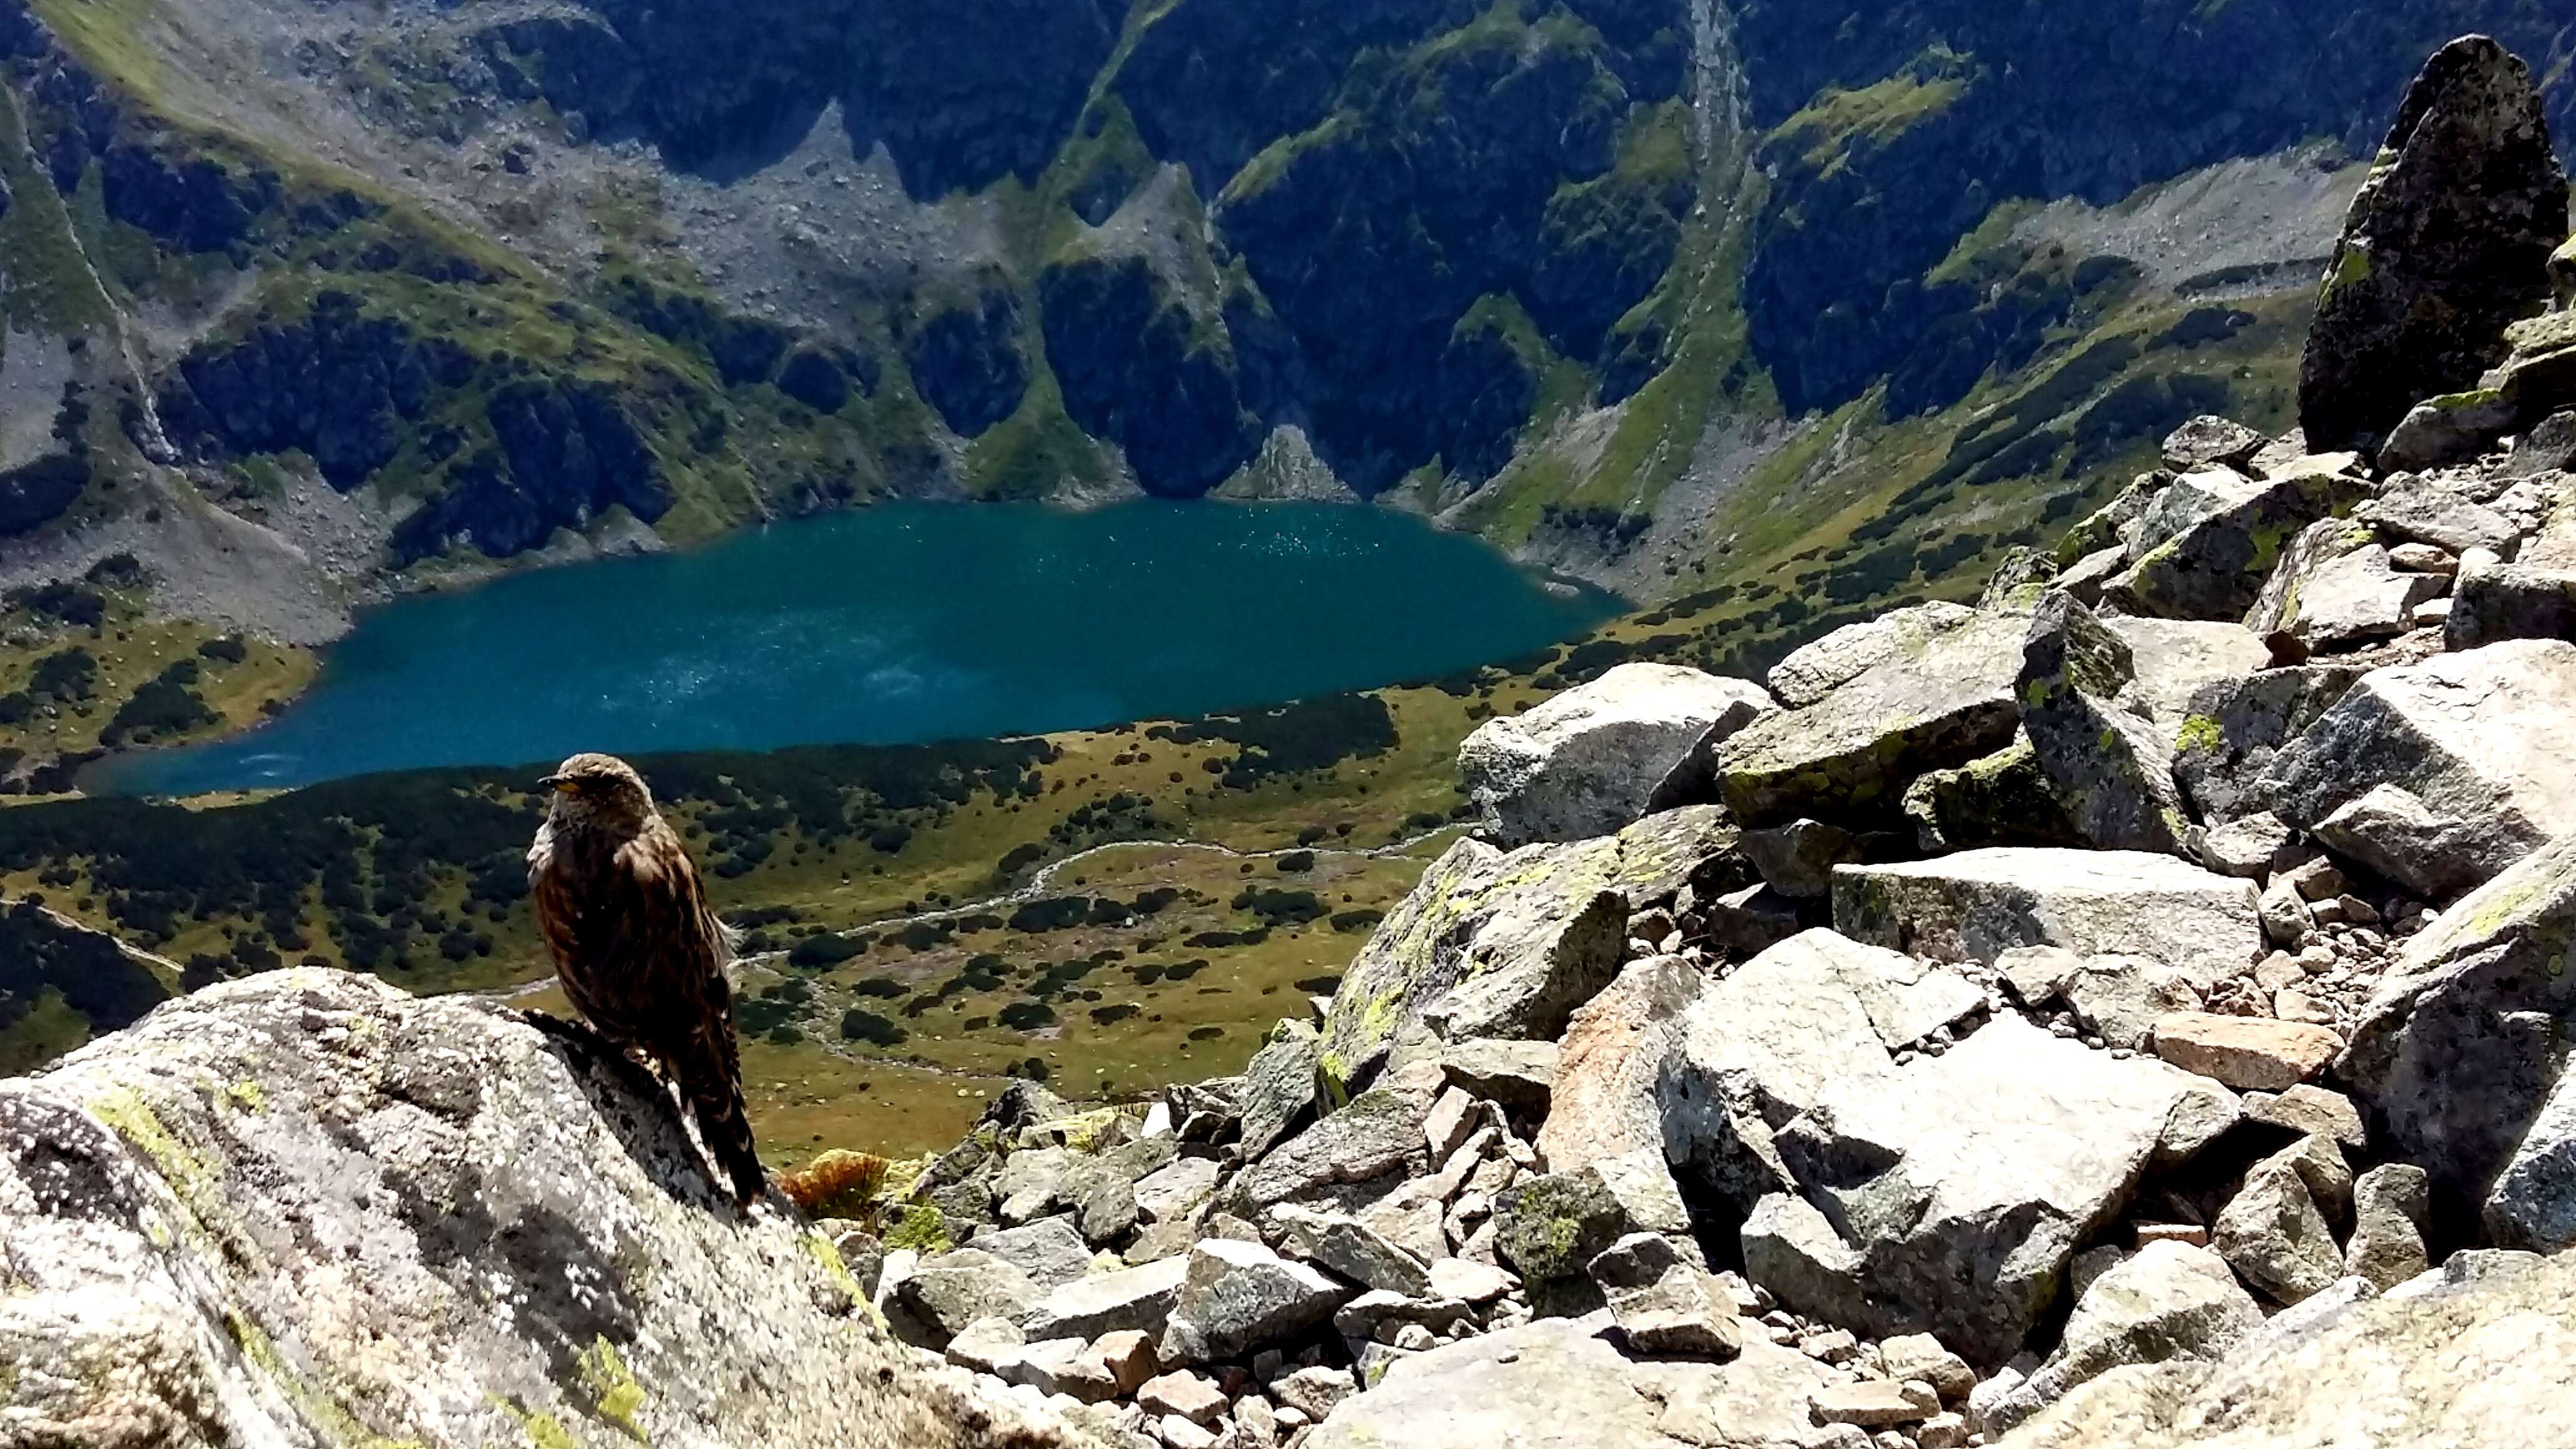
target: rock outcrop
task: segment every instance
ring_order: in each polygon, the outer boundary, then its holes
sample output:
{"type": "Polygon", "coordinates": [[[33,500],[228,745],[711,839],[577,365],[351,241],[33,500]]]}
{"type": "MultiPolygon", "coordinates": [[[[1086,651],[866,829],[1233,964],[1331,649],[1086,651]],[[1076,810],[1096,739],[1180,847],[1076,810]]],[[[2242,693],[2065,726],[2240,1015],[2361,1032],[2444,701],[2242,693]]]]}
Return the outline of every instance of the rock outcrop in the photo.
{"type": "Polygon", "coordinates": [[[2541,309],[2549,299],[2548,258],[2568,237],[2568,181],[2550,144],[2547,119],[2528,66],[2494,41],[2481,36],[2458,40],[2435,55],[2408,92],[2370,178],[2356,198],[2323,286],[2301,373],[2301,424],[2311,447],[2377,448],[2420,401],[2470,390],[2505,356],[2505,327],[2541,309]]]}
{"type": "Polygon", "coordinates": [[[766,1205],[736,1212],[658,1087],[585,1033],[539,1028],[508,1009],[459,999],[416,1000],[363,976],[292,969],[207,989],[73,1055],[40,1077],[0,1085],[0,1218],[13,1291],[0,1298],[0,1363],[10,1366],[0,1437],[29,1444],[613,1444],[983,1446],[1096,1443],[1047,1412],[1005,1402],[884,1337],[830,1241],[766,1205]]]}

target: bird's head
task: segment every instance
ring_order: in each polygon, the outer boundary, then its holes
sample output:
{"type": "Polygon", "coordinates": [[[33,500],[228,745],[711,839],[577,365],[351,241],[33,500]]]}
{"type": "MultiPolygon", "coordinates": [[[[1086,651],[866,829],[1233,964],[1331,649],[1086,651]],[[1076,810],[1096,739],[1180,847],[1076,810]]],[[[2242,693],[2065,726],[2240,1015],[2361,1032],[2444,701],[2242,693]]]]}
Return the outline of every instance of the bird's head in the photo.
{"type": "Polygon", "coordinates": [[[556,772],[541,779],[539,784],[550,792],[550,818],[562,826],[628,828],[639,826],[654,814],[654,803],[642,776],[622,760],[605,754],[585,753],[566,759],[556,772]]]}

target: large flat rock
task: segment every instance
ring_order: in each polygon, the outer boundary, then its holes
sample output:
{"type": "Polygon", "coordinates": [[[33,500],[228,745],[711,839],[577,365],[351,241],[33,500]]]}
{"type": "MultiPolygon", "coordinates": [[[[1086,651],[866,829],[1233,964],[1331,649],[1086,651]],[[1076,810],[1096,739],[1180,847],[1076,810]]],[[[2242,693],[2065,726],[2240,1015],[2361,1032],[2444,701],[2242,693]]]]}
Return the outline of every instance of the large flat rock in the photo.
{"type": "Polygon", "coordinates": [[[1671,665],[1641,662],[1620,665],[1517,716],[1493,719],[1478,727],[1461,746],[1458,762],[1471,799],[1483,813],[1485,834],[1505,848],[1541,841],[1567,841],[1610,835],[1644,814],[1655,790],[1692,751],[1779,707],[1759,685],[1671,665]]]}
{"type": "Polygon", "coordinates": [[[761,1449],[956,1449],[1091,1444],[1090,1438],[978,1389],[962,1368],[928,1369],[872,1327],[830,1242],[774,1211],[737,1211],[659,1087],[596,1037],[467,997],[418,999],[362,975],[294,968],[208,988],[66,1058],[43,1077],[0,1083],[0,1229],[11,1287],[0,1295],[0,1442],[55,1445],[664,1444],[761,1449]]]}
{"type": "Polygon", "coordinates": [[[2264,787],[2281,819],[2306,830],[2382,784],[2409,791],[2437,819],[2459,822],[2490,838],[2489,855],[2512,857],[2576,826],[2576,773],[2565,766],[2576,755],[2576,644],[2558,640],[2515,640],[2367,674],[2299,738],[2279,751],[2264,774],[2264,787]]]}
{"type": "Polygon", "coordinates": [[[1462,841],[1435,862],[1416,887],[1379,926],[1342,978],[1322,1029],[1321,1070],[1328,1081],[1346,1090],[1366,1086],[1399,1043],[1461,1042],[1478,1039],[1555,1040],[1576,1008],[1609,984],[1624,960],[1629,912],[1674,897],[1687,882],[1711,893],[1745,884],[1751,870],[1730,857],[1740,835],[1718,806],[1694,806],[1653,815],[1609,836],[1570,843],[1530,845],[1506,854],[1478,841],[1462,841]]]}
{"type": "Polygon", "coordinates": [[[1991,962],[2003,951],[2019,946],[2052,945],[2086,956],[2118,953],[2185,967],[2210,956],[2251,961],[2262,953],[2254,884],[2213,874],[2172,856],[2139,852],[1995,848],[1921,862],[1837,867],[1833,914],[1837,930],[1853,939],[1936,959],[1991,962]]]}
{"type": "Polygon", "coordinates": [[[1778,825],[1803,816],[1827,821],[1870,815],[1894,816],[1905,786],[1925,771],[1961,766],[2010,744],[2019,721],[2013,694],[2028,620],[2016,615],[1984,614],[1942,630],[1905,635],[1894,650],[1804,707],[1766,717],[1732,737],[1718,751],[1717,777],[1725,804],[1746,827],[1778,825]]]}
{"type": "Polygon", "coordinates": [[[1802,1187],[1802,1197],[1765,1199],[1744,1231],[1747,1273],[1796,1310],[1875,1334],[1929,1332],[1971,1359],[1997,1363],[2013,1354],[2053,1298],[2073,1252],[2126,1207],[2151,1163],[2185,1156],[2233,1118],[2233,1100],[2209,1082],[2148,1058],[2117,1059],[2005,1015],[1944,1054],[1874,1078],[1836,1080],[1776,1138],[1779,1155],[1802,1187]]]}

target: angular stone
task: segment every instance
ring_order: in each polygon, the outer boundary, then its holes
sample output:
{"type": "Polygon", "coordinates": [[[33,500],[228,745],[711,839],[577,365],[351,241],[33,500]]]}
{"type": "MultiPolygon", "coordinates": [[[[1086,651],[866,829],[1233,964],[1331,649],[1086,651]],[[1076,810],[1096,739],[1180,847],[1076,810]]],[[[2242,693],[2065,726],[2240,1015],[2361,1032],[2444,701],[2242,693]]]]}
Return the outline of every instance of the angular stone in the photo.
{"type": "Polygon", "coordinates": [[[2330,1227],[2340,1228],[2350,1221],[2355,1178],[2339,1147],[2328,1138],[2311,1135],[2263,1160],[2287,1163],[2300,1176],[2330,1227]]]}
{"type": "Polygon", "coordinates": [[[2444,623],[2446,648],[2456,653],[2511,639],[2576,640],[2576,573],[2497,564],[2462,570],[2456,581],[2444,623]]]}
{"type": "MultiPolygon", "coordinates": [[[[1331,1416],[1336,1408],[1360,1391],[1349,1371],[1325,1366],[1316,1366],[1295,1370],[1272,1382],[1270,1388],[1281,1405],[1304,1414],[1309,1421],[1320,1424],[1331,1416]]],[[[1309,1443],[1330,1442],[1320,1435],[1309,1443]]]]}
{"type": "Polygon", "coordinates": [[[2381,155],[2350,212],[2309,337],[2300,380],[2300,417],[2308,441],[2318,447],[2376,447],[2418,401],[2472,387],[2503,355],[2504,327],[2546,305],[2548,257],[2568,232],[2567,180],[2550,145],[2543,103],[2526,66],[2492,39],[2471,35],[2441,49],[2410,88],[2381,155]]]}
{"type": "Polygon", "coordinates": [[[2195,836],[2193,854],[2207,867],[2223,875],[2259,881],[2270,874],[2295,837],[2289,827],[2266,810],[2201,831],[2195,836]]]}
{"type": "Polygon", "coordinates": [[[2218,1359],[2264,1326],[2262,1310],[2237,1281],[2227,1262],[2207,1249],[2156,1241],[2096,1279],[2083,1293],[2054,1351],[2036,1372],[1989,1407],[1983,1419],[1990,1435],[2006,1431],[2090,1380],[2126,1365],[2218,1359]]]}
{"type": "Polygon", "coordinates": [[[1441,858],[1374,934],[1345,974],[1324,1024],[1323,1075],[1341,1091],[1365,1087],[1398,1041],[1494,1038],[1555,1040],[1574,1008],[1606,986],[1624,960],[1628,913],[1690,887],[1704,894],[1737,886],[1736,830],[1721,809],[1707,806],[1665,811],[1612,836],[1565,845],[1533,845],[1505,855],[1475,841],[1463,841],[1441,858]]]}
{"type": "Polygon", "coordinates": [[[1672,1441],[1657,1431],[1658,1405],[1631,1386],[1629,1364],[1596,1328],[1570,1319],[1549,1319],[1443,1347],[1395,1363],[1370,1393],[1313,1416],[1323,1421],[1304,1442],[1304,1449],[1489,1449],[1506,1444],[1599,1446],[1603,1449],[1670,1449],[1672,1441]]]}
{"type": "Polygon", "coordinates": [[[1435,1099],[1425,1121],[1426,1148],[1431,1161],[1445,1163],[1458,1146],[1464,1142],[1485,1115],[1473,1096],[1461,1088],[1452,1086],[1444,1089],[1435,1099]]]}
{"type": "Polygon", "coordinates": [[[1799,820],[1772,829],[1746,832],[1742,848],[1774,892],[1793,900],[1823,899],[1829,895],[1833,866],[1858,862],[1864,858],[1863,838],[1841,828],[1811,820],[1799,820]]]}
{"type": "Polygon", "coordinates": [[[1880,1379],[1828,1386],[1812,1391],[1813,1417],[1818,1424],[1851,1424],[1866,1428],[1880,1428],[1923,1421],[1933,1410],[1911,1399],[1897,1382],[1880,1379]]]}
{"type": "Polygon", "coordinates": [[[2344,1254],[2345,1273],[2365,1279],[2382,1293],[2427,1271],[2429,1263],[2424,1234],[2430,1219],[2429,1179],[2422,1169],[2409,1164],[2383,1164],[2362,1173],[2354,1183],[2354,1229],[2344,1254]]]}
{"type": "Polygon", "coordinates": [[[1928,855],[2003,846],[2043,847],[2084,845],[2084,840],[2060,804],[2029,736],[2024,731],[2002,750],[1954,769],[1928,771],[1907,787],[1900,809],[1914,829],[1918,848],[1928,855]]]}
{"type": "Polygon", "coordinates": [[[2576,1072],[2563,1072],[2485,1201],[2482,1217],[2490,1239],[2505,1247],[2553,1254],[2576,1246],[2576,1072]]]}
{"type": "Polygon", "coordinates": [[[2392,784],[2378,784],[2316,823],[2315,838],[2339,856],[2369,868],[2425,900],[2446,900],[2495,876],[2529,850],[2518,832],[2497,832],[2485,821],[2439,814],[2407,788],[2392,784]]]}
{"type": "Polygon", "coordinates": [[[2044,1008],[2060,996],[2065,986],[2084,967],[2086,959],[2054,946],[2013,947],[2000,953],[1993,964],[2004,981],[2024,1005],[2033,1009],[2044,1008]]]}
{"type": "Polygon", "coordinates": [[[1132,1394],[1156,1372],[1153,1338],[1140,1330],[1118,1330],[1098,1336],[1086,1351],[1086,1356],[1102,1365],[1120,1394],[1132,1394]]]}
{"type": "Polygon", "coordinates": [[[2126,563],[2133,564],[2189,530],[2195,524],[2255,497],[2260,490],[2259,482],[2229,468],[2210,468],[2183,474],[2157,493],[2122,535],[2126,563]]]}
{"type": "Polygon", "coordinates": [[[1521,715],[1487,720],[1462,745],[1458,761],[1470,798],[1484,814],[1486,833],[1506,848],[1542,841],[1568,841],[1612,834],[1645,814],[1657,786],[1702,742],[1723,738],[1778,707],[1760,686],[1671,665],[1629,662],[1556,696],[1521,715]]]}
{"type": "Polygon", "coordinates": [[[1679,1263],[1654,1282],[1641,1287],[1611,1289],[1606,1293],[1615,1322],[1633,1350],[1647,1355],[1673,1355],[1716,1360],[1732,1359],[1743,1350],[1745,1331],[1734,1306],[1709,1274],[1694,1266],[1679,1263]]]}
{"type": "Polygon", "coordinates": [[[1016,1354],[1028,1341],[1016,1322],[1003,1316],[976,1320],[951,1338],[945,1349],[945,1356],[949,1362],[975,1371],[995,1373],[1002,1362],[1016,1354]]]}
{"type": "Polygon", "coordinates": [[[1150,1223],[1179,1219],[1212,1197],[1220,1175],[1219,1164],[1206,1158],[1182,1157],[1137,1182],[1133,1193],[1140,1218],[1150,1223]]]}
{"type": "Polygon", "coordinates": [[[2212,1247],[2246,1281],[2275,1302],[2291,1307],[2327,1287],[2342,1275],[2343,1263],[2323,1215],[2294,1164],[2276,1157],[2256,1166],[2213,1224],[2212,1247]]]}
{"type": "Polygon", "coordinates": [[[1154,1433],[1168,1449],[1217,1449],[1221,1441],[1216,1433],[1180,1415],[1165,1415],[1154,1423],[1154,1433]]]}
{"type": "Polygon", "coordinates": [[[2521,640],[2434,658],[2422,664],[2374,671],[2270,764],[2264,780],[2284,821],[2309,829],[2380,784],[2399,785],[2417,798],[2434,817],[2483,825],[2488,856],[2526,853],[2554,834],[2576,827],[2576,776],[2562,767],[2576,747],[2576,643],[2521,640]]]}
{"type": "Polygon", "coordinates": [[[1573,1280],[1583,1275],[1590,1262],[1636,1227],[1623,1206],[1608,1190],[1597,1171],[1587,1168],[1577,1172],[1537,1176],[1523,1180],[1497,1197],[1495,1205],[1499,1255],[1526,1280],[1573,1280]]]}
{"type": "Polygon", "coordinates": [[[2184,966],[2210,956],[2254,961],[2262,952],[2254,886],[2212,874],[2170,856],[2145,853],[1991,848],[1913,864],[1841,867],[1835,874],[1836,929],[1853,939],[1940,959],[1991,962],[2014,946],[2055,945],[2085,956],[2117,952],[2184,966]]]}
{"type": "Polygon", "coordinates": [[[2103,588],[2127,569],[2126,549],[2115,544],[2084,555],[2061,570],[2053,586],[2092,606],[2099,606],[2103,588]]]}
{"type": "Polygon", "coordinates": [[[2082,520],[2063,534],[2051,555],[2064,571],[2103,554],[2117,550],[2123,567],[2126,562],[2125,536],[2177,479],[2176,471],[2162,469],[2138,475],[2108,504],[2082,520]]]}
{"type": "Polygon", "coordinates": [[[2005,1015],[1945,1054],[1878,1077],[1836,1081],[1776,1138],[1779,1155],[1816,1202],[1782,1193],[1758,1203],[1742,1234],[1748,1276],[1794,1310],[1875,1334],[1930,1331],[1974,1360],[1999,1361],[2015,1350],[2053,1296],[2073,1254],[2126,1206],[2144,1174],[2168,1149],[2173,1122],[2207,1093],[2188,1075],[2144,1058],[2117,1060],[2005,1015]]]}
{"type": "Polygon", "coordinates": [[[2141,556],[2128,571],[2104,586],[2103,602],[2126,613],[2174,619],[2237,620],[2249,613],[2287,546],[2306,526],[2348,508],[2367,494],[2367,484],[2345,473],[2320,471],[2284,475],[2251,488],[2141,556]]]}
{"type": "Polygon", "coordinates": [[[2012,692],[2026,621],[2014,615],[1980,615],[1939,632],[1917,636],[1804,708],[1765,717],[1719,747],[1718,778],[1727,808],[1748,828],[1782,824],[1802,816],[1821,819],[1894,815],[1905,786],[1924,771],[1960,766],[2006,746],[2019,723],[2012,692]]]}
{"type": "Polygon", "coordinates": [[[1899,1382],[1915,1380],[1932,1384],[1944,1402],[1958,1403],[1966,1399],[1978,1381],[1972,1366],[1930,1334],[1893,1335],[1879,1345],[1882,1364],[1889,1378],[1899,1382]]]}
{"type": "Polygon", "coordinates": [[[1955,603],[1936,602],[1884,612],[1871,620],[1842,627],[1788,655],[1767,677],[1772,694],[1792,709],[1806,708],[1874,667],[1911,653],[1933,638],[1977,620],[1977,611],[1955,603]]]}
{"type": "Polygon", "coordinates": [[[1334,1310],[1357,1294],[1307,1265],[1284,1260],[1262,1244],[1211,1238],[1196,1245],[1186,1260],[1186,1274],[1172,1316],[1196,1329],[1209,1358],[1232,1358],[1330,1319],[1334,1310]]]}
{"type": "Polygon", "coordinates": [[[2128,646],[2134,678],[2118,702],[2133,713],[2142,711],[2170,739],[2190,715],[2194,697],[2212,684],[2244,678],[2271,665],[2271,651],[2258,634],[2234,621],[2180,620],[2113,615],[2099,621],[2128,646]]]}
{"type": "Polygon", "coordinates": [[[1181,1370],[1160,1375],[1147,1381],[1136,1392],[1136,1403],[1150,1413],[1161,1415],[1176,1415],[1202,1426],[1212,1425],[1225,1414],[1229,1400],[1213,1383],[1196,1373],[1181,1370]]]}
{"type": "Polygon", "coordinates": [[[1437,1063],[1417,1063],[1387,1074],[1386,1083],[1360,1095],[1240,1172],[1228,1188],[1222,1205],[1237,1216],[1257,1221],[1279,1202],[1317,1202],[1341,1188],[1374,1183],[1381,1178],[1422,1176],[1430,1167],[1424,1128],[1439,1077],[1437,1063]]]}
{"type": "Polygon", "coordinates": [[[2177,852],[2188,825],[2172,775],[2170,742],[2150,722],[2112,703],[2136,678],[2130,646],[2069,594],[2052,593],[2040,600],[2033,615],[2016,688],[2024,730],[2061,808],[2083,838],[2102,849],[2177,852]]]}
{"type": "Polygon", "coordinates": [[[1806,929],[1798,904],[1761,884],[1725,894],[1698,906],[1706,947],[1731,961],[1748,959],[1806,929]]]}
{"type": "Polygon", "coordinates": [[[1546,1113],[1559,1069],[1560,1050],[1557,1042],[1496,1039],[1475,1039],[1448,1046],[1441,1058],[1445,1080],[1480,1098],[1495,1102],[1511,1113],[1536,1116],[1546,1113]]]}
{"type": "Polygon", "coordinates": [[[2100,956],[2088,959],[2060,988],[2086,1030],[2110,1046],[2136,1050],[2146,1045],[2157,1019],[2178,1011],[2199,1011],[2207,990],[2214,984],[2215,972],[2178,967],[2136,957],[2100,956]]]}
{"type": "Polygon", "coordinates": [[[1609,987],[1576,1013],[1561,1045],[1557,1082],[1549,1112],[1534,1145],[1553,1171],[1573,1171],[1647,1148],[1660,1155],[1665,1147],[1661,1093],[1666,1064],[1678,1045],[1684,1013],[1708,990],[1708,977],[1681,957],[1654,957],[1631,963],[1609,987]]]}
{"type": "Polygon", "coordinates": [[[1488,1303],[1510,1291],[1517,1281],[1513,1276],[1495,1265],[1456,1258],[1443,1258],[1430,1264],[1430,1292],[1437,1297],[1478,1305],[1488,1303]]]}
{"type": "Polygon", "coordinates": [[[1315,1027],[1303,1021],[1281,1020],[1246,1068],[1241,1098],[1242,1122],[1241,1151],[1245,1160],[1255,1160],[1315,1112],[1320,1101],[1319,1073],[1322,1054],[1321,1036],[1315,1027]]]}
{"type": "Polygon", "coordinates": [[[1417,1297],[1430,1290],[1428,1267],[1411,1253],[1393,1243],[1357,1219],[1338,1213],[1319,1212],[1284,1204],[1271,1210],[1270,1220],[1284,1235],[1287,1251],[1366,1288],[1417,1297]]]}
{"type": "Polygon", "coordinates": [[[2496,391],[2484,389],[2440,395],[2418,404],[2407,413],[2380,448],[2377,461],[2382,470],[2408,473],[2476,462],[2514,427],[2519,410],[2496,391]]]}
{"type": "Polygon", "coordinates": [[[2160,449],[2167,466],[2181,473],[2217,466],[2245,468],[2269,440],[2262,434],[2224,417],[2202,416],[2189,420],[2166,437],[2160,449]]]}
{"type": "MultiPolygon", "coordinates": [[[[1020,1228],[981,1233],[973,1240],[972,1250],[997,1258],[1020,1269],[1042,1293],[1087,1275],[1091,1264],[1091,1248],[1068,1217],[1047,1218],[1020,1228]]],[[[936,1266],[936,1260],[924,1268],[936,1266]]]]}
{"type": "Polygon", "coordinates": [[[2321,1136],[2355,1152],[2365,1145],[2364,1125],[2357,1109],[2345,1095],[2314,1085],[2297,1085],[2277,1095],[2254,1093],[2245,1098],[2245,1114],[2249,1120],[2305,1136],[2321,1136]]]}
{"type": "Polygon", "coordinates": [[[2276,658],[2302,661],[2312,653],[2340,651],[2409,632],[2415,606],[2442,593],[2442,581],[2429,574],[2398,571],[2368,526],[2331,518],[2308,527],[2292,545],[2246,619],[2247,627],[2264,638],[2276,658]]]}
{"type": "Polygon", "coordinates": [[[2508,555],[2515,549],[2520,529],[2501,513],[2449,490],[2420,481],[2395,483],[2355,510],[2355,520],[2372,524],[2382,533],[2407,542],[2433,545],[2457,556],[2480,549],[2508,555]]]}
{"type": "Polygon", "coordinates": [[[2162,1060],[2239,1090],[2283,1091],[2315,1077],[2344,1045],[2330,1028],[2302,1023],[2201,1013],[2178,1013],[2158,1019],[2154,1025],[2154,1047],[2162,1060]]]}
{"type": "Polygon", "coordinates": [[[2351,664],[2323,663],[2274,669],[2213,683],[2196,694],[2176,735],[2175,776],[2195,812],[2208,821],[2228,821],[2272,808],[2261,777],[2281,747],[2296,739],[2338,702],[2365,671],[2351,664]]]}
{"type": "Polygon", "coordinates": [[[2576,939],[2576,835],[2553,841],[2457,903],[2407,942],[2395,970],[2376,990],[2337,1069],[2394,1156],[2426,1168],[2445,1212],[2474,1213],[2520,1146],[2559,1075],[2560,1045],[2576,1015],[2576,973],[2565,968],[2576,939]]]}
{"type": "Polygon", "coordinates": [[[930,1341],[920,1345],[938,1350],[973,1322],[990,1317],[1019,1317],[1040,1297],[1042,1290],[1019,1267],[970,1247],[924,1260],[897,1290],[897,1300],[912,1320],[929,1329],[930,1341]]]}
{"type": "Polygon", "coordinates": [[[1160,1335],[1178,1295],[1188,1266],[1186,1259],[1176,1257],[1097,1275],[1060,1286],[1033,1305],[1019,1321],[1031,1341],[1073,1336],[1088,1341],[1113,1331],[1131,1330],[1160,1335]]]}

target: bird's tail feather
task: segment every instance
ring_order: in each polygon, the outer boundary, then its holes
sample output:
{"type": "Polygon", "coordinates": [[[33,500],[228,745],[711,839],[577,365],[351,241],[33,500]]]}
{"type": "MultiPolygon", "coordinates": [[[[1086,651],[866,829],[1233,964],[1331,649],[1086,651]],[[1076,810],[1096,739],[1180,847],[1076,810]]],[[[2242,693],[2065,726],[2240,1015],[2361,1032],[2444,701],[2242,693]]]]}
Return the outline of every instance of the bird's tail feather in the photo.
{"type": "Polygon", "coordinates": [[[715,1050],[694,1069],[685,1073],[679,1084],[693,1111],[704,1143],[732,1180],[738,1202],[748,1203],[764,1195],[768,1182],[758,1158],[741,1086],[738,1053],[730,1029],[716,1034],[715,1050]]]}

